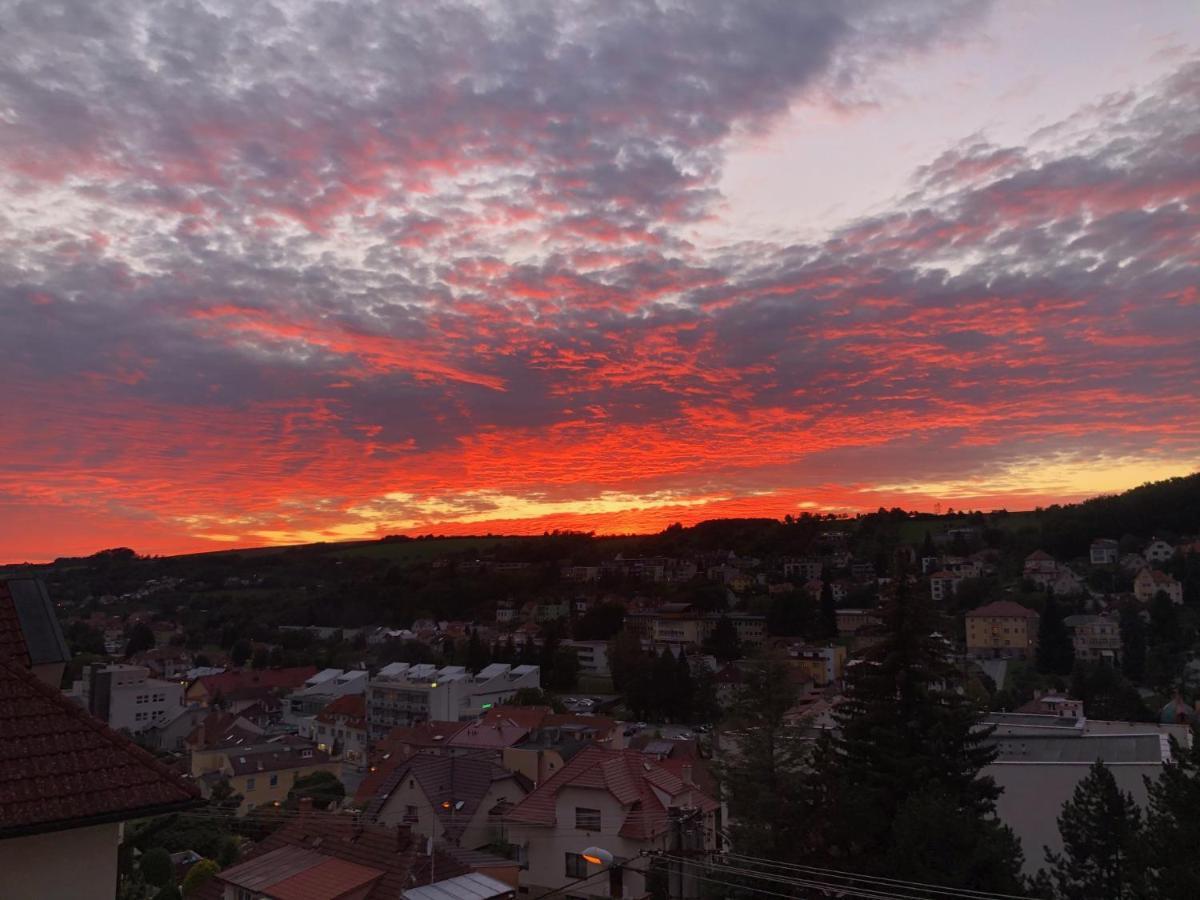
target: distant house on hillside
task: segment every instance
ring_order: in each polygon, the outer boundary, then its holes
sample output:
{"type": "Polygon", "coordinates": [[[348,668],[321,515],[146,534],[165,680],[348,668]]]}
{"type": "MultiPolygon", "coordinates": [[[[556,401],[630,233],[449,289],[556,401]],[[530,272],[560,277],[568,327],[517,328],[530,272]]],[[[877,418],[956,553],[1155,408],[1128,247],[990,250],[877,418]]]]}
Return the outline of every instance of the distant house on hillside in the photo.
{"type": "Polygon", "coordinates": [[[1028,658],[1033,655],[1037,642],[1039,616],[1036,612],[1012,601],[995,601],[966,614],[966,639],[968,654],[978,657],[991,658],[1028,658]]]}
{"type": "Polygon", "coordinates": [[[1113,565],[1119,561],[1120,554],[1118,541],[1111,539],[1096,539],[1089,547],[1089,560],[1092,565],[1113,565]]]}
{"type": "Polygon", "coordinates": [[[1169,575],[1157,570],[1147,568],[1141,570],[1134,580],[1134,595],[1141,603],[1148,603],[1160,592],[1164,593],[1177,605],[1183,603],[1183,593],[1182,584],[1169,575]]]}

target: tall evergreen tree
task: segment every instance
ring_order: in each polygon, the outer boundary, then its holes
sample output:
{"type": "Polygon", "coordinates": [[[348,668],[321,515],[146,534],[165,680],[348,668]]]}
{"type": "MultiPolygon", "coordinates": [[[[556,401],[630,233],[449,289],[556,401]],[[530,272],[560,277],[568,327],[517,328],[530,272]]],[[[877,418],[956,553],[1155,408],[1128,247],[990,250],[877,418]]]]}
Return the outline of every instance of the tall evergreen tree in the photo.
{"type": "Polygon", "coordinates": [[[704,643],[704,648],[721,662],[727,662],[741,657],[741,647],[736,628],[731,620],[723,614],[717,621],[711,633],[704,643]]]}
{"type": "Polygon", "coordinates": [[[1111,772],[1101,761],[1097,761],[1086,776],[1076,787],[1072,797],[1064,805],[1058,823],[1063,842],[1063,853],[1053,853],[1047,847],[1046,856],[1056,896],[1064,900],[1134,900],[1143,875],[1139,863],[1139,843],[1142,827],[1140,811],[1130,794],[1121,792],[1111,772]]]}
{"type": "Polygon", "coordinates": [[[787,662],[777,655],[767,654],[742,663],[743,682],[733,707],[734,724],[739,733],[737,752],[728,754],[716,766],[723,797],[727,800],[731,818],[729,832],[735,850],[773,859],[789,859],[811,826],[805,818],[803,785],[809,745],[800,729],[788,723],[784,716],[796,701],[796,690],[789,676],[787,662]]]}
{"type": "Polygon", "coordinates": [[[885,637],[848,669],[844,699],[835,712],[838,728],[819,739],[811,777],[806,784],[807,819],[812,822],[801,855],[807,859],[867,872],[885,873],[902,863],[906,872],[937,883],[972,889],[1014,891],[1020,888],[1021,850],[1010,830],[995,819],[996,784],[981,772],[995,757],[989,730],[978,727],[981,710],[957,689],[961,677],[950,657],[950,647],[942,635],[947,630],[925,595],[912,595],[905,574],[899,573],[896,594],[881,608],[885,637]],[[938,821],[944,823],[935,840],[929,840],[938,821]]]}
{"type": "Polygon", "coordinates": [[[838,633],[836,604],[834,599],[831,580],[827,579],[823,582],[820,597],[820,606],[818,627],[819,637],[826,639],[836,638],[838,633]]]}
{"type": "Polygon", "coordinates": [[[1145,779],[1147,790],[1147,811],[1144,832],[1144,876],[1149,896],[1159,900],[1189,900],[1200,897],[1200,868],[1194,859],[1200,844],[1200,750],[1200,729],[1193,728],[1190,747],[1183,748],[1173,738],[1171,744],[1171,759],[1165,762],[1157,780],[1145,779]]]}
{"type": "Polygon", "coordinates": [[[678,721],[688,722],[692,720],[695,695],[695,688],[690,665],[686,654],[681,652],[676,663],[676,668],[674,680],[674,690],[675,716],[678,721]]]}
{"type": "Polygon", "coordinates": [[[1054,595],[1050,594],[1047,598],[1040,621],[1036,654],[1036,663],[1038,671],[1046,674],[1069,675],[1075,662],[1071,634],[1065,623],[1063,611],[1054,595]]]}
{"type": "Polygon", "coordinates": [[[1146,652],[1146,629],[1138,608],[1132,605],[1126,605],[1120,610],[1119,626],[1122,647],[1121,656],[1122,669],[1127,678],[1134,682],[1140,682],[1145,675],[1146,652]]]}

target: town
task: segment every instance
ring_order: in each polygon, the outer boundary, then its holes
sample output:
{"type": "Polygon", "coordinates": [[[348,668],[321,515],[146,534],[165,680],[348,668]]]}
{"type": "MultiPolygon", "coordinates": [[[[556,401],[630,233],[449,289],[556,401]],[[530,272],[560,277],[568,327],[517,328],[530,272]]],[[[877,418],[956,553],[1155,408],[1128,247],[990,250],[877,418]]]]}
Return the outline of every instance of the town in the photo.
{"type": "MultiPolygon", "coordinates": [[[[1142,878],[1132,865],[1101,867],[1099,853],[1133,853],[1122,841],[1139,827],[1168,829],[1173,806],[1160,784],[1200,794],[1193,730],[1200,718],[1200,536],[1194,527],[1199,475],[1073,506],[1026,513],[873,514],[717,521],[628,540],[555,533],[541,538],[411,539],[170,558],[141,558],[128,549],[7,570],[0,580],[0,867],[31,895],[151,897],[539,897],[551,892],[574,896],[693,898],[759,884],[807,843],[803,801],[826,753],[853,760],[864,709],[904,703],[904,688],[875,684],[896,655],[925,655],[929,707],[967,715],[961,740],[978,751],[978,783],[992,785],[986,823],[1008,837],[1006,891],[1050,898],[1072,865],[1096,865],[1109,882],[1142,878]],[[1085,806],[1090,793],[1115,801],[1126,818],[1119,839],[1106,820],[1086,851],[1071,810],[1085,806]],[[785,796],[762,796],[762,780],[777,778],[785,796]],[[764,735],[779,745],[763,758],[764,735]]],[[[809,872],[814,886],[853,888],[855,867],[847,863],[809,872]]],[[[917,897],[925,880],[915,870],[904,876],[917,897]]]]}

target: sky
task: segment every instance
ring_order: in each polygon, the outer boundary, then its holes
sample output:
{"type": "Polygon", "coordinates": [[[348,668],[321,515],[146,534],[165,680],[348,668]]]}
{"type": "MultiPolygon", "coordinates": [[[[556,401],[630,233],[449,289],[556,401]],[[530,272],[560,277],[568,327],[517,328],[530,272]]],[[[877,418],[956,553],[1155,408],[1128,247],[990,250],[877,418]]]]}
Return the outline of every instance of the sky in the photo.
{"type": "Polygon", "coordinates": [[[877,509],[1026,508],[1110,492],[1200,469],[1200,14],[1194,0],[1040,2],[953,0],[514,0],[505,3],[371,0],[0,0],[0,561],[39,561],[121,545],[156,554],[397,534],[539,533],[561,527],[623,534],[724,516],[877,509]]]}

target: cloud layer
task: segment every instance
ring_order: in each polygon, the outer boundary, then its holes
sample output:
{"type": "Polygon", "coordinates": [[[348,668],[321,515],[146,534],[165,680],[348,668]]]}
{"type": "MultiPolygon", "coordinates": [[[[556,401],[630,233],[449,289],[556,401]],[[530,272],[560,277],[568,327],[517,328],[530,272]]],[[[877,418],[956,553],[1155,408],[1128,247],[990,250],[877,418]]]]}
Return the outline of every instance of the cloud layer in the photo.
{"type": "Polygon", "coordinates": [[[765,129],[799,97],[846,108],[863,102],[880,61],[929,53],[976,22],[979,5],[812,2],[419,4],[357,3],[36,2],[0,5],[0,559],[47,556],[124,543],[146,550],[419,531],[655,528],[676,519],[954,499],[992,506],[1067,497],[1186,467],[1200,452],[1200,220],[1200,62],[1186,63],[1151,91],[1109,97],[1015,148],[968,141],[914,173],[911,193],[885,214],[856,222],[815,244],[694,243],[692,227],[719,214],[722,153],[732,137],[765,129]]]}

